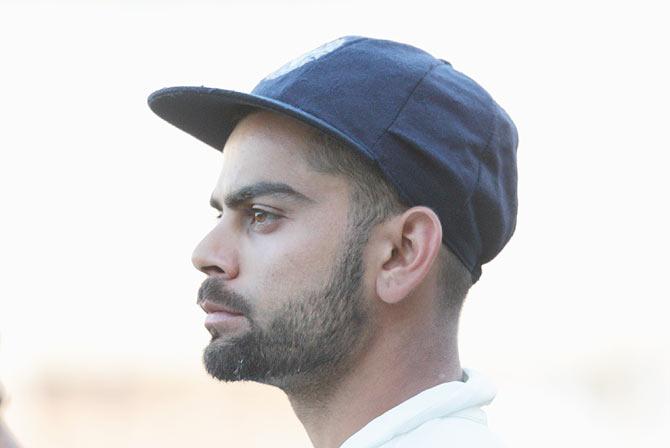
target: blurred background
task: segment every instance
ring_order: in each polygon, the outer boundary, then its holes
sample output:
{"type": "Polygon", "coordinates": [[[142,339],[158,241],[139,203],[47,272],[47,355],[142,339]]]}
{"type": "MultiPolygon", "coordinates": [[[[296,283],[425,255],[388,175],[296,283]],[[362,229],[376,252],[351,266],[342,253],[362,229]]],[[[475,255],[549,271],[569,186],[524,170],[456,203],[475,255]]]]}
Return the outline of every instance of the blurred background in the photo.
{"type": "Polygon", "coordinates": [[[146,96],[159,88],[176,85],[205,85],[246,91],[285,62],[339,36],[357,34],[411,43],[447,61],[482,84],[514,119],[519,130],[520,209],[516,234],[502,254],[488,266],[466,300],[460,334],[461,364],[488,374],[498,387],[498,396],[487,409],[490,427],[512,447],[629,446],[670,447],[670,330],[668,326],[668,201],[668,44],[670,37],[660,2],[415,1],[275,1],[215,2],[123,1],[49,2],[0,0],[0,252],[0,378],[8,398],[1,413],[26,448],[186,446],[309,447],[309,441],[281,391],[256,384],[220,384],[206,376],[200,355],[209,338],[195,294],[204,277],[190,263],[191,251],[216,220],[208,201],[220,168],[219,153],[157,118],[146,105],[146,96]]]}

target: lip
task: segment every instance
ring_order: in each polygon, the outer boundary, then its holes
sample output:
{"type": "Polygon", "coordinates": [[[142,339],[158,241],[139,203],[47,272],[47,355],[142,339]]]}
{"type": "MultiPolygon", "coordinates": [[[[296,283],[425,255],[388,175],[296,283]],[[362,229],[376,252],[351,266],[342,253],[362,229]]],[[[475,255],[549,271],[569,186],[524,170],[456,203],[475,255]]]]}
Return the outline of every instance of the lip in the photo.
{"type": "Polygon", "coordinates": [[[222,336],[223,334],[237,331],[244,326],[246,320],[245,316],[241,313],[228,307],[205,300],[200,305],[207,314],[204,324],[206,328],[214,338],[222,336]]]}
{"type": "Polygon", "coordinates": [[[240,312],[224,305],[214,303],[207,300],[202,301],[200,304],[201,308],[208,314],[217,313],[225,313],[231,315],[244,315],[240,312]]]}

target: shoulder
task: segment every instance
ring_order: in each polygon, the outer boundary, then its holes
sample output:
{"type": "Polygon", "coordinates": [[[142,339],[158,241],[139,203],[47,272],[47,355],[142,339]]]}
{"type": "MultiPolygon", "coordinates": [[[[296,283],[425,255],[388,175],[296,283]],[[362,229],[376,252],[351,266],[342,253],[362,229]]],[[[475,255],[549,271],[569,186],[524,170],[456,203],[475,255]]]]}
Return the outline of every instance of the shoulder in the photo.
{"type": "Polygon", "coordinates": [[[433,448],[506,448],[500,437],[491,431],[486,424],[464,417],[445,417],[430,420],[411,431],[401,434],[384,444],[379,448],[408,448],[412,447],[433,448]]]}

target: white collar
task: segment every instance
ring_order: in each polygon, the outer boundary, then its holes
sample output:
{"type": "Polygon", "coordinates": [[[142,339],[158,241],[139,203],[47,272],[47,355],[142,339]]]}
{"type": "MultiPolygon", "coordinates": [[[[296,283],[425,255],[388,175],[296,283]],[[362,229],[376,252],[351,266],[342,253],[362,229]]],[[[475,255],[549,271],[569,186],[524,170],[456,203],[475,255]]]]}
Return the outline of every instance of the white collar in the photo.
{"type": "Polygon", "coordinates": [[[345,441],[339,448],[377,447],[400,435],[410,431],[430,420],[450,416],[458,416],[470,418],[486,424],[486,415],[479,407],[490,404],[496,394],[497,390],[494,384],[481,373],[471,369],[463,368],[466,378],[466,382],[454,381],[443,383],[421,392],[375,418],[345,441]]]}

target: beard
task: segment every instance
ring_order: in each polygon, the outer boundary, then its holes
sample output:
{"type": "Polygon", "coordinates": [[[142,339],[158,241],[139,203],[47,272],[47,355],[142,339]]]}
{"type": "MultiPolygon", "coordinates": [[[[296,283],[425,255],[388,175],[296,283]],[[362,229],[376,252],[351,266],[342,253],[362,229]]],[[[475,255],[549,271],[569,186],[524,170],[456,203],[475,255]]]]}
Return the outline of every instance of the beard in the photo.
{"type": "Polygon", "coordinates": [[[306,391],[310,384],[323,389],[328,378],[337,378],[350,367],[359,347],[365,342],[369,327],[369,314],[364,302],[362,287],[363,269],[363,251],[367,238],[359,232],[349,232],[353,237],[346,238],[325,287],[318,290],[304,291],[281,307],[266,328],[262,328],[253,320],[253,311],[244,297],[227,289],[221,280],[209,277],[202,285],[198,294],[199,302],[206,297],[213,302],[229,306],[244,313],[250,324],[249,330],[241,335],[224,340],[215,336],[204,351],[203,359],[206,370],[212,377],[224,381],[254,381],[278,386],[288,392],[292,390],[306,391]]]}

